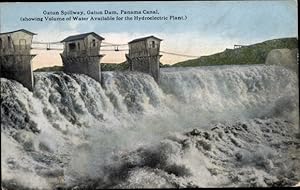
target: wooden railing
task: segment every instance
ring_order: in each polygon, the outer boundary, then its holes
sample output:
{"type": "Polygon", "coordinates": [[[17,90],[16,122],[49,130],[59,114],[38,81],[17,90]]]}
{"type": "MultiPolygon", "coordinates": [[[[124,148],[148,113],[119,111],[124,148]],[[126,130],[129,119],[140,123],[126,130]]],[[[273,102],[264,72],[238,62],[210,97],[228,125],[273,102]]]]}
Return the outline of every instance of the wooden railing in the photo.
{"type": "Polygon", "coordinates": [[[135,51],[129,50],[129,56],[132,57],[142,57],[147,56],[158,55],[159,53],[159,48],[150,48],[148,49],[135,51]]]}
{"type": "Polygon", "coordinates": [[[26,55],[30,54],[31,46],[29,45],[14,45],[13,47],[9,48],[5,47],[5,48],[0,49],[0,55],[26,55]]]}
{"type": "Polygon", "coordinates": [[[149,52],[150,57],[152,55],[158,55],[159,53],[159,48],[151,48],[148,50],[149,52]]]}
{"type": "Polygon", "coordinates": [[[94,47],[96,48],[90,48],[87,50],[80,50],[68,51],[64,51],[63,54],[65,56],[77,57],[78,56],[93,56],[100,55],[100,48],[98,47],[94,47]]]}

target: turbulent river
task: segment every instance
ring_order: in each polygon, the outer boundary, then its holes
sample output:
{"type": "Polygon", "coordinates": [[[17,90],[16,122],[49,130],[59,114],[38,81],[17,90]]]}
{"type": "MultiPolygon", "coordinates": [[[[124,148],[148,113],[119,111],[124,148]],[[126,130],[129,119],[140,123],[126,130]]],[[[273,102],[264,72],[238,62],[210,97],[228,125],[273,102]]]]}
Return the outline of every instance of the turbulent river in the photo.
{"type": "Polygon", "coordinates": [[[239,187],[260,186],[291,186],[300,182],[300,157],[299,153],[300,143],[296,135],[299,131],[299,109],[298,74],[281,66],[260,65],[242,66],[216,66],[196,68],[162,68],[159,85],[154,81],[152,77],[146,74],[130,72],[104,72],[102,85],[89,77],[77,74],[66,74],[62,72],[34,73],[35,83],[34,94],[15,81],[1,78],[1,155],[2,189],[78,189],[117,188],[239,187]]]}

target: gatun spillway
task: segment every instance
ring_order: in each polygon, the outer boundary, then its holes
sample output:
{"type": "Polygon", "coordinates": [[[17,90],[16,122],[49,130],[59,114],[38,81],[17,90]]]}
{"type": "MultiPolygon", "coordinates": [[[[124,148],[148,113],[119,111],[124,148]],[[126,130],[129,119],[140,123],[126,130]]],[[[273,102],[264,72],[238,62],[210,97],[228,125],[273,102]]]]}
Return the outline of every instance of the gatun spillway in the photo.
{"type": "Polygon", "coordinates": [[[72,189],[120,188],[205,187],[290,186],[300,182],[299,141],[295,136],[299,129],[299,113],[298,74],[281,66],[267,65],[238,65],[191,68],[162,68],[159,86],[148,74],[129,72],[103,72],[103,85],[84,75],[74,74],[66,74],[62,72],[34,73],[35,87],[33,94],[16,81],[1,78],[1,147],[2,189],[53,189],[60,187],[72,189]]]}

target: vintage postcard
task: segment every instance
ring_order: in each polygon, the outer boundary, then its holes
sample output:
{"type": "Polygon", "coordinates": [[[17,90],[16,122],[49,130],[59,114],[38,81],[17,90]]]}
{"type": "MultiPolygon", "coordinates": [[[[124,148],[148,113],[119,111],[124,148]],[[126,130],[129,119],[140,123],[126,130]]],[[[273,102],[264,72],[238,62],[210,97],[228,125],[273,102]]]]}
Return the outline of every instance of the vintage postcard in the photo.
{"type": "Polygon", "coordinates": [[[256,1],[192,1],[62,2],[28,2],[0,3],[0,54],[1,76],[1,190],[77,190],[119,188],[123,189],[137,188],[270,187],[291,187],[300,186],[300,156],[298,34],[298,4],[296,0],[256,1]]]}

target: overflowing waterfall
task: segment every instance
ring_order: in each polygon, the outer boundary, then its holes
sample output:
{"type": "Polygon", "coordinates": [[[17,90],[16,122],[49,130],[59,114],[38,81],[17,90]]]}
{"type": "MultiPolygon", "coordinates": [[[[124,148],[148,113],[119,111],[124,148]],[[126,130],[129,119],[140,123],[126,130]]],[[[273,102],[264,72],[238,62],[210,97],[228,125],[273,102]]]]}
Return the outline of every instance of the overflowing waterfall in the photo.
{"type": "Polygon", "coordinates": [[[281,66],[260,65],[238,66],[217,66],[193,68],[162,68],[159,85],[150,75],[133,72],[103,72],[103,85],[84,75],[74,74],[66,74],[62,72],[35,73],[35,88],[33,94],[16,81],[1,78],[1,163],[3,188],[10,189],[27,188],[50,189],[57,187],[95,188],[174,187],[266,186],[295,184],[300,181],[299,166],[299,139],[295,138],[299,125],[299,108],[298,77],[296,73],[281,66]]]}

